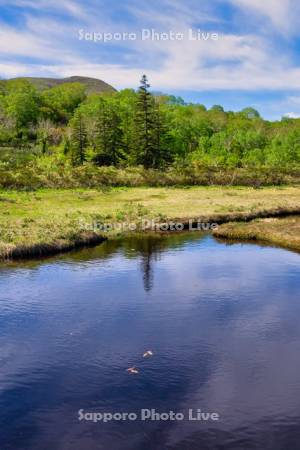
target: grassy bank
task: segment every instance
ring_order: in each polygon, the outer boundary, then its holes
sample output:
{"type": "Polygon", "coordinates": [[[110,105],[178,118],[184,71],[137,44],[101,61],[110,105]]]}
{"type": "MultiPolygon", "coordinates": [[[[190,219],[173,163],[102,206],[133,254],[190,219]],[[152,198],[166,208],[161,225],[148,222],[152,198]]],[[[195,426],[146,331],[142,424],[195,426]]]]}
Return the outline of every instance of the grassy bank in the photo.
{"type": "Polygon", "coordinates": [[[275,218],[257,219],[247,223],[227,223],[220,226],[214,233],[216,237],[234,240],[259,241],[268,243],[295,250],[300,251],[300,216],[290,216],[292,217],[280,218],[275,218]]]}
{"type": "Polygon", "coordinates": [[[77,246],[101,241],[101,232],[87,231],[86,225],[97,223],[108,223],[139,222],[144,219],[155,219],[160,221],[175,220],[185,221],[190,218],[211,221],[225,222],[279,214],[292,211],[300,213],[300,187],[273,187],[258,189],[242,187],[194,187],[185,189],[175,188],[114,188],[104,191],[79,189],[73,190],[39,190],[34,192],[0,191],[0,258],[43,255],[72,248],[77,246]]]}

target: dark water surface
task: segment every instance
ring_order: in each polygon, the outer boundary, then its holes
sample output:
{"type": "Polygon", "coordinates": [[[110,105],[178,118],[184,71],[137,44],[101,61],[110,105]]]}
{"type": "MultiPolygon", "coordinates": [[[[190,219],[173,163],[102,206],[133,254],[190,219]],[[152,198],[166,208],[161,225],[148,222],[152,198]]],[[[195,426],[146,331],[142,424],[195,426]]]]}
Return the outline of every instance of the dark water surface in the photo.
{"type": "Polygon", "coordinates": [[[300,445],[300,255],[280,249],[245,244],[227,245],[217,242],[210,237],[192,234],[157,238],[133,238],[118,242],[107,242],[100,246],[41,261],[11,264],[0,268],[0,450],[95,450],[226,449],[297,450],[300,445]],[[105,423],[94,423],[78,420],[80,408],[91,412],[136,412],[139,420],[105,423]],[[140,410],[154,408],[158,412],[181,412],[186,416],[184,421],[140,421],[140,410]],[[187,421],[188,409],[220,414],[219,421],[187,421]],[[139,375],[130,375],[125,370],[134,365],[140,369],[139,375]],[[147,350],[153,350],[154,356],[146,359],[141,356],[147,350]]]}

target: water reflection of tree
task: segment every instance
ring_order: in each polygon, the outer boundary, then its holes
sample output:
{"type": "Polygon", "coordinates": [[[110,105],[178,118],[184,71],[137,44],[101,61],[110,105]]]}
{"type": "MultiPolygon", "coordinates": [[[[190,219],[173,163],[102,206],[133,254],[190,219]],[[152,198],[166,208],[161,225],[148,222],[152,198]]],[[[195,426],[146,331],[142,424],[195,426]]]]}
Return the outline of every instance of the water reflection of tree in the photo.
{"type": "Polygon", "coordinates": [[[141,270],[142,268],[144,287],[145,291],[149,291],[152,289],[154,280],[154,266],[153,262],[159,260],[163,251],[166,247],[166,239],[155,239],[149,239],[143,240],[143,243],[139,249],[141,256],[141,270]]]}
{"type": "Polygon", "coordinates": [[[153,285],[153,271],[152,262],[151,258],[152,258],[151,254],[149,254],[142,257],[142,265],[143,277],[144,287],[145,291],[149,291],[152,289],[153,285]]]}
{"type": "Polygon", "coordinates": [[[182,247],[185,243],[201,237],[200,233],[172,233],[174,234],[162,235],[158,234],[152,235],[133,235],[125,238],[115,239],[111,239],[95,247],[86,248],[47,258],[36,259],[22,262],[18,261],[12,262],[9,269],[6,264],[6,269],[13,270],[21,267],[33,270],[37,270],[43,263],[61,263],[74,262],[82,265],[82,270],[84,270],[84,263],[100,263],[113,258],[120,252],[124,254],[127,259],[135,259],[140,256],[143,278],[144,288],[148,293],[153,288],[154,278],[154,263],[160,260],[163,253],[167,250],[182,247]]]}
{"type": "Polygon", "coordinates": [[[148,292],[153,288],[154,280],[154,263],[160,260],[163,253],[168,249],[182,246],[187,240],[191,235],[188,236],[184,234],[162,235],[152,235],[129,238],[123,241],[124,254],[129,257],[136,257],[138,254],[141,258],[141,268],[143,276],[144,289],[148,292]]]}

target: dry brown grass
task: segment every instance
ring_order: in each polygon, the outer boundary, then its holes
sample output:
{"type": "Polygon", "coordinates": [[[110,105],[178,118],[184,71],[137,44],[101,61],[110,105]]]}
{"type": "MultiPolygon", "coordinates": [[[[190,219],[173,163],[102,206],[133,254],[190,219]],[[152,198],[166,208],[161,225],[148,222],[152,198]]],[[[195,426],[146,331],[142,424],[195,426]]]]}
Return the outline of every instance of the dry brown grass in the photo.
{"type": "Polygon", "coordinates": [[[273,218],[257,219],[247,223],[229,223],[221,225],[214,233],[216,237],[234,240],[238,240],[259,241],[271,243],[275,245],[300,251],[300,216],[290,216],[292,217],[280,218],[273,218]]]}

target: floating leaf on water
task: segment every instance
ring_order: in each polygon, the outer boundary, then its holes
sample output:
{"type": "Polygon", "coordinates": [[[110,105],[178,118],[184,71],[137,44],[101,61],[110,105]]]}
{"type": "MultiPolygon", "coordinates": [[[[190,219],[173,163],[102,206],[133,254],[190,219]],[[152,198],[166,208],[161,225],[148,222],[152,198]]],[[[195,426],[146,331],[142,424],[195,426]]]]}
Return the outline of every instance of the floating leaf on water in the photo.
{"type": "Polygon", "coordinates": [[[128,372],[131,374],[138,374],[139,372],[139,370],[134,367],[131,367],[127,369],[127,373],[128,372]]]}
{"type": "Polygon", "coordinates": [[[153,352],[151,350],[149,350],[147,351],[143,354],[144,359],[146,357],[148,357],[153,356],[153,352]]]}

